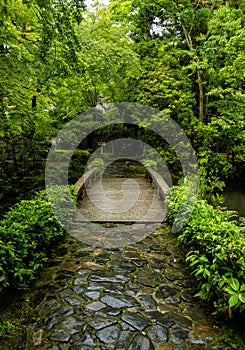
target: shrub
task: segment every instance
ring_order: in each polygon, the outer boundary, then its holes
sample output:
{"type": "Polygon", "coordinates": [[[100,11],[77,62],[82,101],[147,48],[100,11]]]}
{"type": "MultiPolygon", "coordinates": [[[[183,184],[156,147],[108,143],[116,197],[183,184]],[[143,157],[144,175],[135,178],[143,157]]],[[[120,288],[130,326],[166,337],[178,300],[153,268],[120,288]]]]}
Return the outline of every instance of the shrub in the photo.
{"type": "Polygon", "coordinates": [[[37,271],[46,261],[52,245],[64,235],[64,230],[53,214],[45,192],[38,194],[33,200],[24,200],[14,206],[4,217],[0,222],[0,291],[5,287],[13,287],[25,290],[36,275],[37,271]]]}
{"type": "Polygon", "coordinates": [[[90,155],[89,151],[85,150],[75,150],[71,159],[71,161],[69,167],[69,183],[73,183],[73,184],[82,176],[84,172],[88,161],[90,157],[90,155]]]}
{"type": "MultiPolygon", "coordinates": [[[[244,312],[245,308],[245,246],[244,227],[242,223],[239,225],[236,212],[218,209],[215,209],[204,200],[198,199],[192,214],[185,226],[178,234],[178,240],[182,248],[187,252],[186,261],[199,283],[199,291],[196,296],[208,301],[212,301],[215,308],[215,313],[221,313],[228,312],[229,316],[244,312]]],[[[169,223],[173,223],[183,198],[183,187],[173,187],[167,200],[169,211],[167,218],[169,223]]],[[[188,201],[183,209],[183,212],[188,212],[188,201]]]]}

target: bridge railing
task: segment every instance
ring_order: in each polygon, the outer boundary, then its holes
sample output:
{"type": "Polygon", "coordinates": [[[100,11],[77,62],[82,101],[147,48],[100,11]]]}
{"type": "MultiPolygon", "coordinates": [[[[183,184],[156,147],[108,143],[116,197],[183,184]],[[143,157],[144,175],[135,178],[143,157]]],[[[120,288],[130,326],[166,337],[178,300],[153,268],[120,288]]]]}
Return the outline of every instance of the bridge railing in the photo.
{"type": "Polygon", "coordinates": [[[83,198],[85,194],[86,186],[91,186],[92,183],[100,177],[100,171],[99,167],[95,167],[85,173],[75,184],[75,188],[77,195],[77,199],[79,198],[83,199],[83,198]]]}
{"type": "Polygon", "coordinates": [[[154,170],[149,166],[145,166],[148,179],[150,179],[151,180],[154,187],[157,192],[158,197],[164,199],[167,195],[169,188],[169,187],[162,177],[154,170]]]}
{"type": "MultiPolygon", "coordinates": [[[[87,185],[89,187],[95,181],[100,177],[100,169],[99,167],[95,167],[85,173],[75,184],[75,188],[77,195],[77,199],[79,198],[83,199],[85,194],[86,189],[87,185]]],[[[158,197],[163,199],[164,200],[168,192],[169,188],[169,187],[162,177],[154,170],[149,166],[146,166],[146,173],[148,178],[152,183],[154,187],[157,192],[158,197]]]]}

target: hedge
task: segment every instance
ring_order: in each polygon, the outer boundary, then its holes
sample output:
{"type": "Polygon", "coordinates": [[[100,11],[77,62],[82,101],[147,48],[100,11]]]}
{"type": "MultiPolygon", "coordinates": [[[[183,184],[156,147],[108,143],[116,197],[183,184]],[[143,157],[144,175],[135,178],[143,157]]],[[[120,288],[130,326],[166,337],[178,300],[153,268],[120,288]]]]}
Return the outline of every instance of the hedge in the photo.
{"type": "MultiPolygon", "coordinates": [[[[37,272],[44,264],[47,260],[52,245],[64,236],[65,230],[57,220],[52,212],[50,204],[47,199],[46,193],[42,192],[31,200],[23,200],[14,206],[5,215],[0,222],[0,291],[7,287],[12,287],[20,289],[27,289],[31,282],[35,277],[37,272]]],[[[61,193],[57,185],[52,192],[56,193],[61,193]]],[[[63,202],[67,199],[60,196],[60,201],[63,202]]],[[[66,213],[67,216],[73,213],[66,213]]]]}

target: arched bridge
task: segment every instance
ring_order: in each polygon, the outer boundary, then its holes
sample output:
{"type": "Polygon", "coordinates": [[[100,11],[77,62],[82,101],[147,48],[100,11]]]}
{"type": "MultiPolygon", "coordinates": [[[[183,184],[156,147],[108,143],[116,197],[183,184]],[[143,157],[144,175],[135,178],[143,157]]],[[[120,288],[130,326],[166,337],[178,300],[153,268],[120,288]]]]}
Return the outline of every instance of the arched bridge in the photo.
{"type": "Polygon", "coordinates": [[[137,178],[123,177],[101,177],[99,168],[95,167],[84,174],[75,184],[77,194],[78,202],[75,221],[80,222],[93,222],[106,223],[110,222],[115,223],[159,223],[163,222],[166,211],[164,201],[169,187],[160,175],[149,166],[145,166],[146,176],[137,178]]]}

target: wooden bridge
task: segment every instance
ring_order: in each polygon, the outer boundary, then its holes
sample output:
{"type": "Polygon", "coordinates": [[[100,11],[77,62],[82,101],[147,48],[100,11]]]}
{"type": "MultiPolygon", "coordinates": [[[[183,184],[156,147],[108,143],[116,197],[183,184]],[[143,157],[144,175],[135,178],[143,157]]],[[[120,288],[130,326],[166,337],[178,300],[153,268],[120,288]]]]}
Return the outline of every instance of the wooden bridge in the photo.
{"type": "Polygon", "coordinates": [[[146,177],[134,178],[126,178],[100,177],[100,168],[93,168],[82,176],[75,184],[78,201],[75,221],[79,222],[120,223],[159,223],[163,222],[166,210],[164,203],[164,199],[168,190],[168,186],[161,176],[150,167],[146,167],[146,177]]]}

